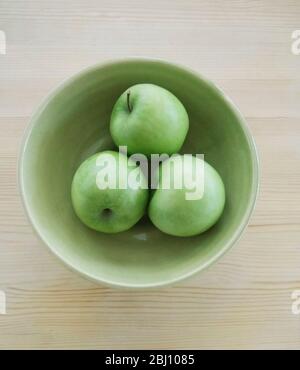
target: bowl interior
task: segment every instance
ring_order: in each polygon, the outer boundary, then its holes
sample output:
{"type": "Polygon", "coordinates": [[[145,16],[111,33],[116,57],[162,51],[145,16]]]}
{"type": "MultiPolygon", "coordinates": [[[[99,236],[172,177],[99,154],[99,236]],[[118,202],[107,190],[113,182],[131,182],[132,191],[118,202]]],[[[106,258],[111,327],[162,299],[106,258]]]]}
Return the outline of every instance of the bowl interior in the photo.
{"type": "Polygon", "coordinates": [[[26,209],[35,228],[54,253],[70,266],[89,277],[106,283],[136,287],[156,286],[179,280],[207,266],[228,249],[238,237],[247,222],[254,203],[257,184],[256,156],[252,140],[238,113],[220,91],[196,74],[166,62],[141,60],[127,60],[90,68],[65,83],[47,99],[33,117],[21,157],[21,187],[26,209]],[[158,230],[145,218],[129,231],[114,235],[108,235],[92,231],[83,225],[75,215],[71,204],[70,189],[72,178],[79,164],[93,153],[114,147],[109,132],[109,121],[113,105],[119,95],[131,85],[146,82],[157,84],[173,92],[185,104],[190,120],[190,129],[182,153],[204,153],[206,160],[216,168],[222,177],[226,188],[226,207],[220,221],[206,233],[192,238],[177,238],[165,235],[158,230]]]}

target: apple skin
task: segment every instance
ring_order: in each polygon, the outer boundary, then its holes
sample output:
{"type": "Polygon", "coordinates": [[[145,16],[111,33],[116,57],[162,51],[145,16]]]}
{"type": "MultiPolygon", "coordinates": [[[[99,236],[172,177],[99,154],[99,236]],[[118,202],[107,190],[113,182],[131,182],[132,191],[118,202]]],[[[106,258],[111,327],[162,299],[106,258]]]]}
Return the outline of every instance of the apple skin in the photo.
{"type": "MultiPolygon", "coordinates": [[[[223,211],[225,203],[225,190],[223,182],[216,170],[204,161],[204,191],[201,199],[190,200],[186,199],[186,188],[176,189],[174,185],[167,189],[161,189],[163,177],[168,176],[167,180],[171,179],[171,185],[174,184],[172,179],[178,177],[185,178],[190,172],[197,160],[202,161],[202,159],[193,156],[190,168],[185,165],[183,170],[178,160],[174,160],[172,169],[169,177],[168,172],[162,171],[170,159],[162,163],[159,169],[159,187],[155,191],[150,202],[148,212],[150,219],[155,226],[163,232],[174,236],[185,237],[197,235],[207,230],[215,224],[220,217],[223,211]]],[[[182,156],[176,156],[177,159],[182,156]]]]}
{"type": "Polygon", "coordinates": [[[160,154],[165,153],[170,155],[179,151],[183,144],[189,128],[189,119],[186,110],[181,102],[174,95],[164,88],[151,84],[137,84],[127,89],[119,98],[115,104],[112,113],[110,123],[110,130],[112,138],[117,146],[127,146],[128,154],[140,153],[148,156],[152,154],[160,154]]]}
{"type": "MultiPolygon", "coordinates": [[[[123,154],[112,151],[103,151],[105,152],[95,154],[83,162],[75,173],[72,184],[71,193],[72,201],[75,212],[81,221],[87,226],[95,230],[106,233],[115,233],[124,231],[129,229],[138,222],[145,212],[148,201],[148,192],[146,179],[140,169],[123,154]],[[140,171],[141,181],[143,184],[143,188],[134,189],[130,188],[124,189],[119,188],[113,189],[109,188],[103,189],[99,189],[96,180],[100,169],[98,160],[103,160],[106,155],[110,155],[118,161],[117,168],[128,169],[128,174],[133,169],[140,171]]],[[[112,168],[112,177],[118,181],[119,175],[112,168]]]]}

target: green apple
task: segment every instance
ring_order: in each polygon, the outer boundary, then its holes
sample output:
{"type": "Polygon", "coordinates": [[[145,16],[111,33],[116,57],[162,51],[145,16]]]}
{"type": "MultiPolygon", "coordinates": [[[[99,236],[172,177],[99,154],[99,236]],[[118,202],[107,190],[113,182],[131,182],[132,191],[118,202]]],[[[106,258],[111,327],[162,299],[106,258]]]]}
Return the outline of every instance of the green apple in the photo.
{"type": "Polygon", "coordinates": [[[137,223],[145,212],[148,200],[148,196],[147,181],[142,172],[135,162],[129,159],[121,153],[110,151],[105,151],[93,155],[82,163],[76,172],[73,179],[71,193],[73,206],[76,214],[85,225],[95,230],[107,233],[115,233],[127,230],[137,223]]]}
{"type": "Polygon", "coordinates": [[[118,99],[113,109],[110,122],[110,131],[114,141],[117,146],[127,146],[128,154],[140,153],[148,156],[152,154],[160,154],[165,153],[170,155],[179,151],[183,144],[188,131],[189,123],[188,115],[185,108],[178,98],[164,88],[151,84],[137,84],[127,89],[118,99]]]}
{"type": "Polygon", "coordinates": [[[223,212],[225,201],[225,191],[223,182],[216,170],[202,159],[191,155],[176,155],[167,160],[160,165],[158,176],[158,184],[149,205],[149,216],[154,225],[163,232],[171,235],[184,237],[197,235],[205,231],[215,224],[223,212]]]}

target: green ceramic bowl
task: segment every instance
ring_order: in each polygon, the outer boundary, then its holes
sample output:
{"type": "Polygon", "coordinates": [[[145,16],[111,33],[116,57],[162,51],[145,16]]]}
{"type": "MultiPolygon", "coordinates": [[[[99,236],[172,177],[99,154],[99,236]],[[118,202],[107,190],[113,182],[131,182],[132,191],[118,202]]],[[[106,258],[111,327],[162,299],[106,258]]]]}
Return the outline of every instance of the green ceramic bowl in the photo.
{"type": "Polygon", "coordinates": [[[190,276],[212,264],[236,242],[247,224],[255,202],[258,185],[258,162],[254,142],[241,115],[225,95],[210,82],[194,72],[179,66],[159,60],[139,59],[134,58],[106,63],[89,68],[63,83],[60,87],[50,94],[34,115],[25,137],[20,160],[20,183],[23,200],[30,220],[40,237],[56,255],[70,267],[95,281],[118,286],[140,288],[161,286],[179,281],[190,276]],[[129,231],[113,235],[102,234],[91,230],[82,224],[73,211],[70,194],[72,177],[80,164],[93,153],[114,147],[109,131],[109,119],[115,101],[126,88],[137,83],[151,83],[159,85],[173,92],[186,107],[190,120],[190,128],[182,153],[204,153],[207,161],[216,168],[224,180],[227,198],[225,210],[219,222],[204,234],[189,238],[176,238],[161,233],[145,218],[129,231]]]}

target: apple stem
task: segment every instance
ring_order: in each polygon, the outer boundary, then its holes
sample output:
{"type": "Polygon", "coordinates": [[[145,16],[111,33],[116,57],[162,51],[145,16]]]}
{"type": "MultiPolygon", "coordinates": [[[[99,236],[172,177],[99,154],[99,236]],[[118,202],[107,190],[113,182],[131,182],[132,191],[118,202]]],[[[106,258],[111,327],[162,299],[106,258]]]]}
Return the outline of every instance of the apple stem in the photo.
{"type": "Polygon", "coordinates": [[[129,112],[131,113],[132,109],[132,107],[130,105],[130,91],[128,91],[127,94],[127,104],[129,112]]]}

